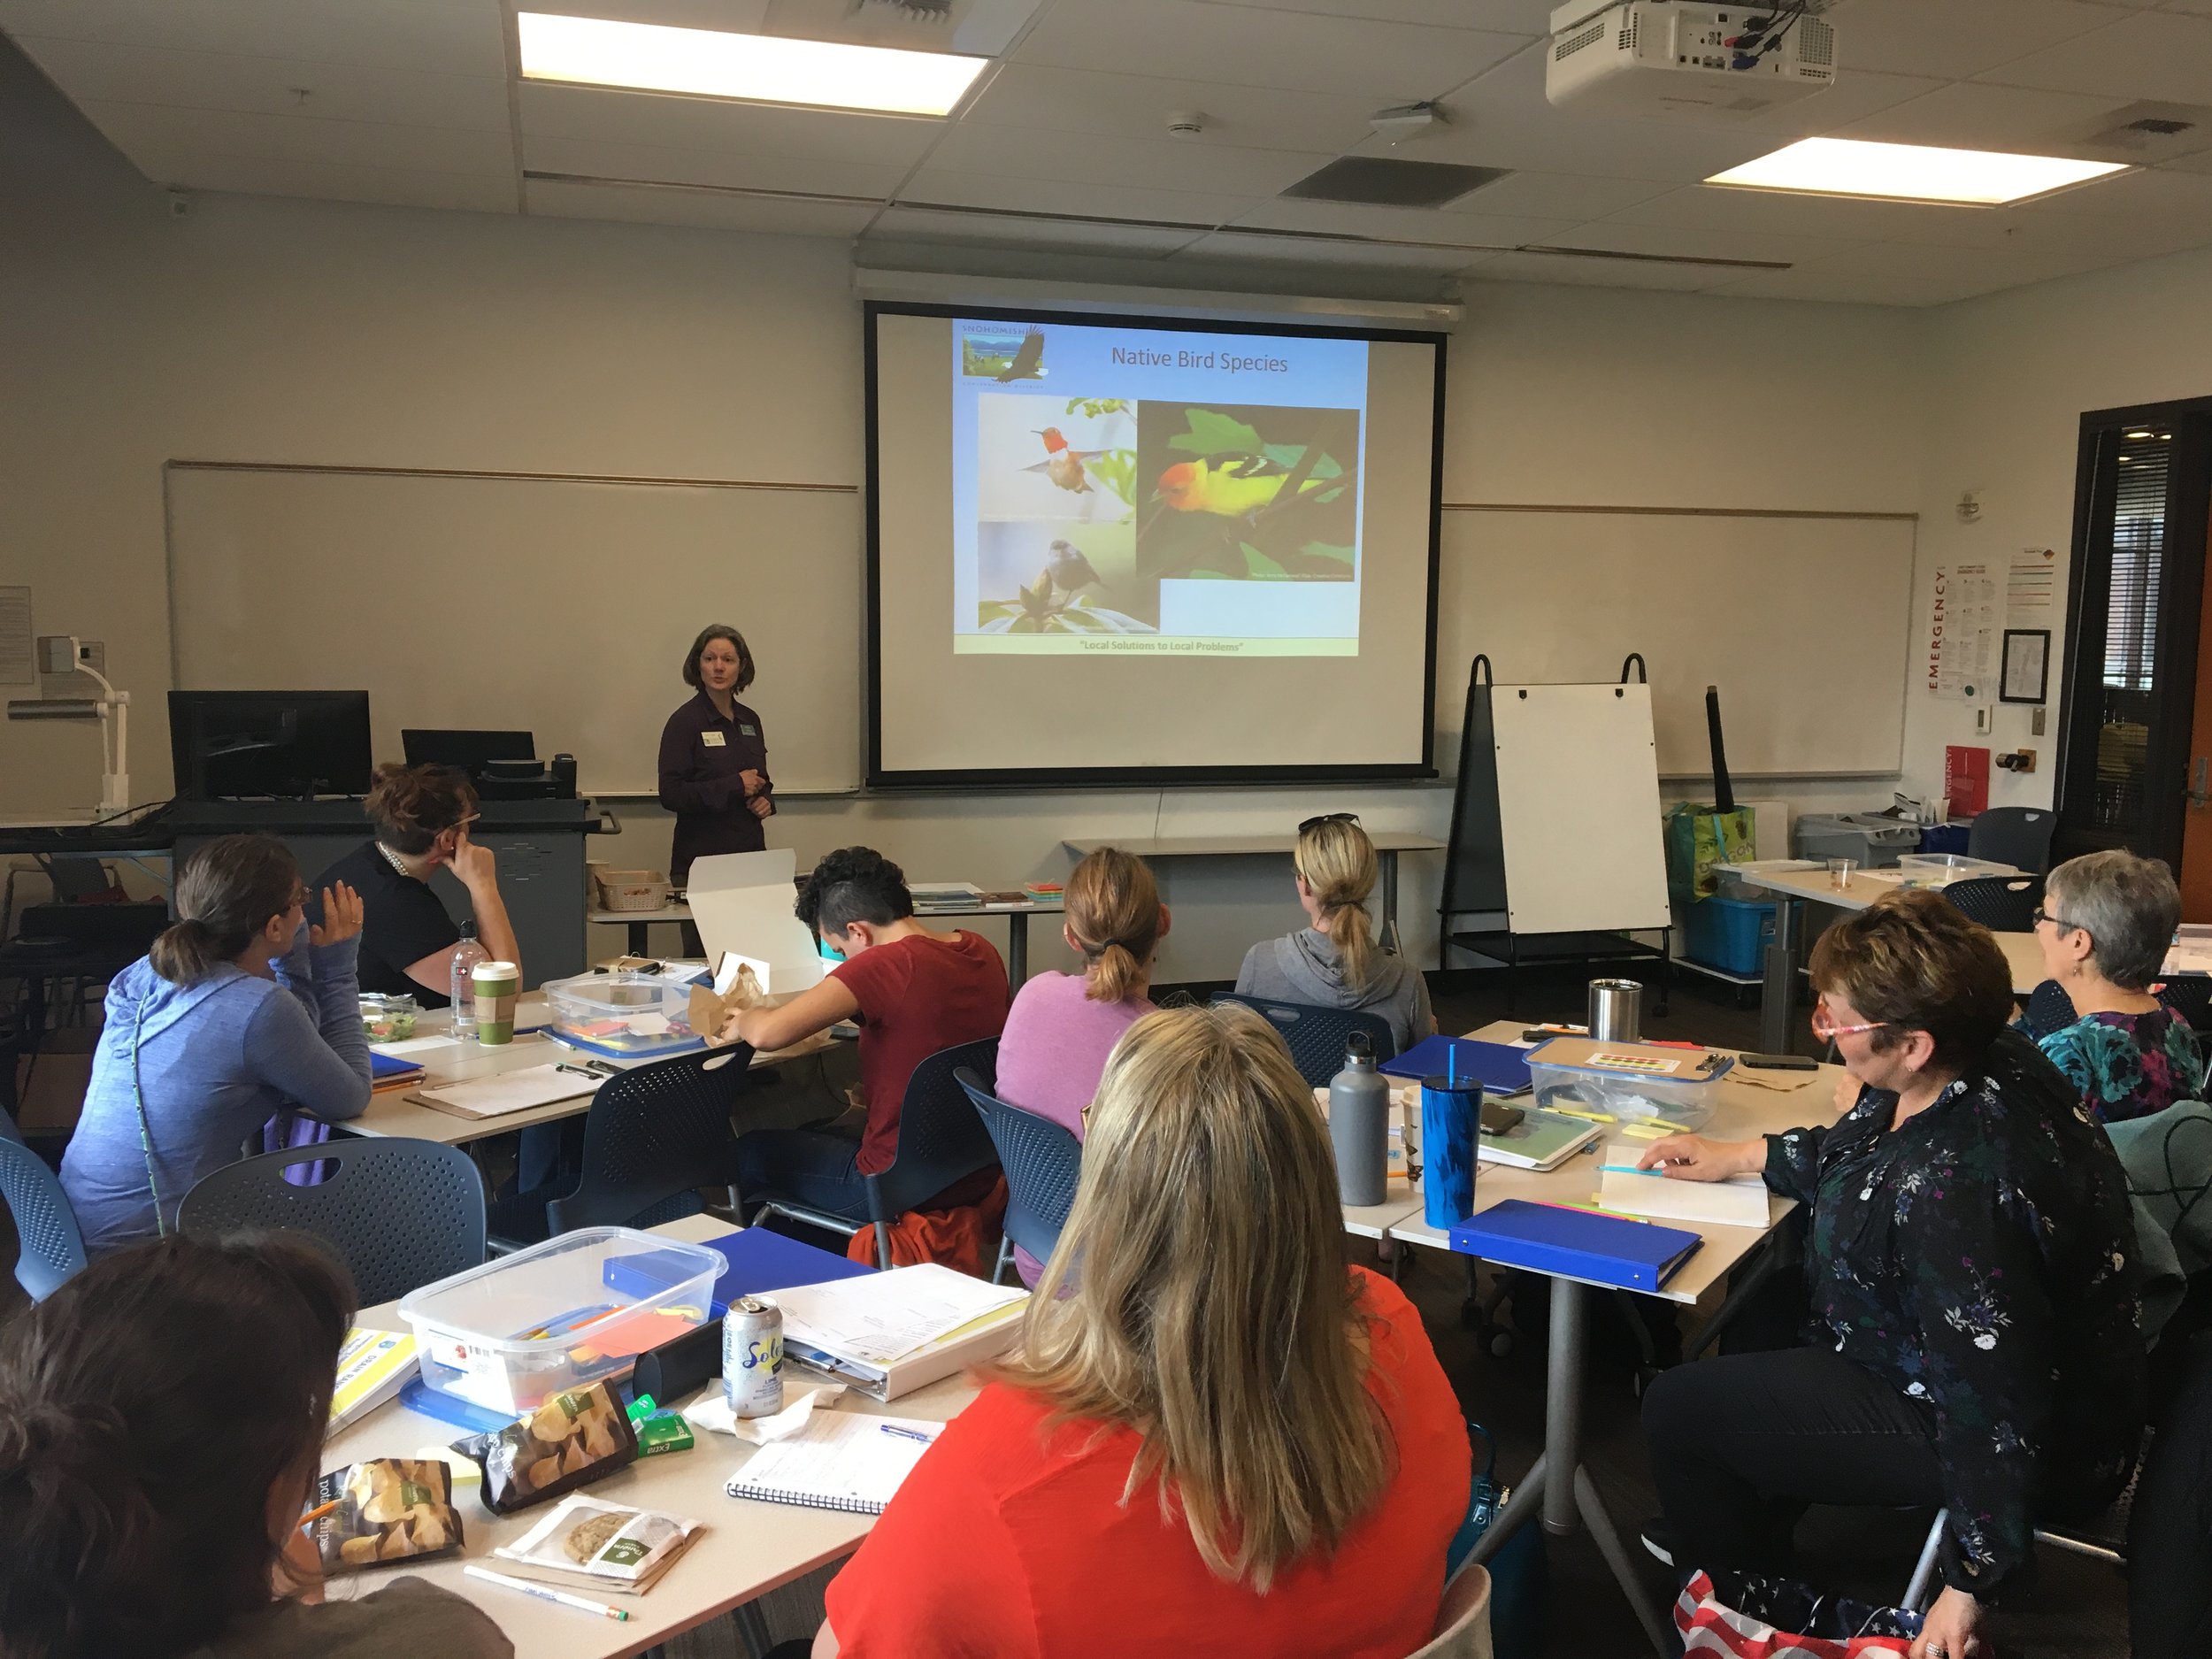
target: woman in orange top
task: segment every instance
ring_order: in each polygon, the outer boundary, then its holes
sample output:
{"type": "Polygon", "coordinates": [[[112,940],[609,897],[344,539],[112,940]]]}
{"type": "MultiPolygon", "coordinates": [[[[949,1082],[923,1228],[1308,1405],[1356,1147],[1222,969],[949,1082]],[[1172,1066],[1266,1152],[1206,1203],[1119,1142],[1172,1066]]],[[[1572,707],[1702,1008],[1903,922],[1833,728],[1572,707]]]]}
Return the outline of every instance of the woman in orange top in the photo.
{"type": "Polygon", "coordinates": [[[1227,1007],[1156,1011],[1130,1028],[1107,1064],[1094,1108],[1077,1202],[1028,1310],[1020,1354],[943,1432],[830,1590],[814,1657],[1071,1659],[1141,1653],[1399,1659],[1430,1638],[1443,1583],[1446,1548],[1468,1505],[1471,1452],[1456,1402],[1410,1303],[1386,1279],[1341,1263],[1340,1203],[1330,1147],[1310,1093],[1273,1031],[1248,1010],[1227,1007]]]}

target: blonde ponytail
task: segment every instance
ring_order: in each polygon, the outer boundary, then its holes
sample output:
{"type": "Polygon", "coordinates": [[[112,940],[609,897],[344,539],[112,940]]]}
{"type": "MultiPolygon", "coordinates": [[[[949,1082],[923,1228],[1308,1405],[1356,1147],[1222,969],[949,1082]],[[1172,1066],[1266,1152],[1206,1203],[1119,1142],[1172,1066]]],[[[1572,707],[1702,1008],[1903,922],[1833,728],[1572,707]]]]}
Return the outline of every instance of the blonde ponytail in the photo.
{"type": "Polygon", "coordinates": [[[1319,923],[1332,942],[1348,985],[1363,992],[1369,987],[1379,964],[1373,925],[1365,907],[1379,877],[1378,857],[1371,840],[1356,823],[1342,818],[1326,818],[1302,833],[1294,854],[1295,867],[1315,899],[1319,923]]]}
{"type": "Polygon", "coordinates": [[[1118,848],[1101,848],[1084,857],[1065,883],[1066,924],[1087,961],[1086,999],[1111,1003],[1132,996],[1147,970],[1159,939],[1161,910],[1156,881],[1143,861],[1118,848]]]}

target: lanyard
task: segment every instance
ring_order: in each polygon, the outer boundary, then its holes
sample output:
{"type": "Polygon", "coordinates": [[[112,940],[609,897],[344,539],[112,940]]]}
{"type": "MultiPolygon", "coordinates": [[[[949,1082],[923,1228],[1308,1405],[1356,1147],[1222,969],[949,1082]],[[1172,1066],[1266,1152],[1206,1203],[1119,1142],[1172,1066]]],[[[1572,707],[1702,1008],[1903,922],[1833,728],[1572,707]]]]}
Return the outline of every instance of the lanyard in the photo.
{"type": "Polygon", "coordinates": [[[157,1179],[149,1118],[143,1099],[140,1071],[140,1048],[144,1006],[142,998],[134,1014],[131,1057],[134,1097],[140,1129],[150,1191],[154,1202],[157,1235],[166,1237],[167,1230],[157,1179]]]}

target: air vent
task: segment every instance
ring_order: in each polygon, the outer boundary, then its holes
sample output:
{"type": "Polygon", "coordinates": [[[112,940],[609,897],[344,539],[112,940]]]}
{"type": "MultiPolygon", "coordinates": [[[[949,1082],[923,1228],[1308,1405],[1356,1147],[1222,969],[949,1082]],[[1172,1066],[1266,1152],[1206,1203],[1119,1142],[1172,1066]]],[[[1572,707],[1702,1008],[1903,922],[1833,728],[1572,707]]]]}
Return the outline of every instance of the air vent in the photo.
{"type": "Polygon", "coordinates": [[[1799,58],[1802,65],[1833,68],[1835,62],[1835,31],[1830,24],[1810,18],[1801,18],[1797,29],[1799,58]]]}
{"type": "Polygon", "coordinates": [[[1504,169],[1381,157],[1348,157],[1331,163],[1280,193],[1286,198],[1405,207],[1439,207],[1506,175],[1504,169]]]}
{"type": "Polygon", "coordinates": [[[1601,20],[1590,24],[1575,34],[1556,40],[1554,46],[1555,60],[1563,60],[1576,52],[1603,41],[1607,26],[1601,20]]]}
{"type": "Polygon", "coordinates": [[[2141,165],[2154,165],[2204,151],[2212,142],[2212,107],[2144,99],[2058,130],[2042,142],[2055,153],[2084,151],[2094,158],[2121,160],[2141,165]]]}
{"type": "Polygon", "coordinates": [[[2124,130],[2161,136],[2170,136],[2193,130],[2195,123],[2190,121],[2154,118],[2148,118],[2127,123],[2124,130]]]}

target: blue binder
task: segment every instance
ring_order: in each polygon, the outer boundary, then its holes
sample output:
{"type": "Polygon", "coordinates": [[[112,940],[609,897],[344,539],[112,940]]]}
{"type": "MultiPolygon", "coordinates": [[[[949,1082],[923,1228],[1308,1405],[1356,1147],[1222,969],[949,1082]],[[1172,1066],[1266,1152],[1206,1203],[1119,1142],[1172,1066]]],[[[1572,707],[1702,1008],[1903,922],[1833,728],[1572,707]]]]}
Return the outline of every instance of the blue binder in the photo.
{"type": "MultiPolygon", "coordinates": [[[[876,1269],[757,1225],[697,1242],[722,1255],[728,1264],[712,1288],[710,1317],[719,1319],[735,1297],[802,1286],[819,1284],[873,1272],[876,1269]]],[[[603,1265],[603,1282],[610,1288],[637,1296],[652,1295],[690,1271],[672,1252],[650,1251],[609,1258],[603,1265]]]]}
{"type": "Polygon", "coordinates": [[[373,1049],[370,1054],[373,1082],[383,1082],[397,1077],[423,1074],[425,1069],[420,1064],[404,1057],[380,1053],[373,1049]]]}
{"type": "Polygon", "coordinates": [[[1530,1089],[1532,1082],[1526,1050],[1502,1044],[1438,1035],[1426,1039],[1377,1068],[1382,1072],[1417,1081],[1427,1077],[1452,1074],[1481,1081],[1486,1095],[1494,1097],[1513,1094],[1530,1089]]]}
{"type": "Polygon", "coordinates": [[[1696,1233],[1579,1210],[1518,1200],[1504,1200],[1451,1227],[1448,1233],[1451,1248],[1497,1263],[1638,1291],[1656,1292],[1705,1241],[1696,1233]]]}

